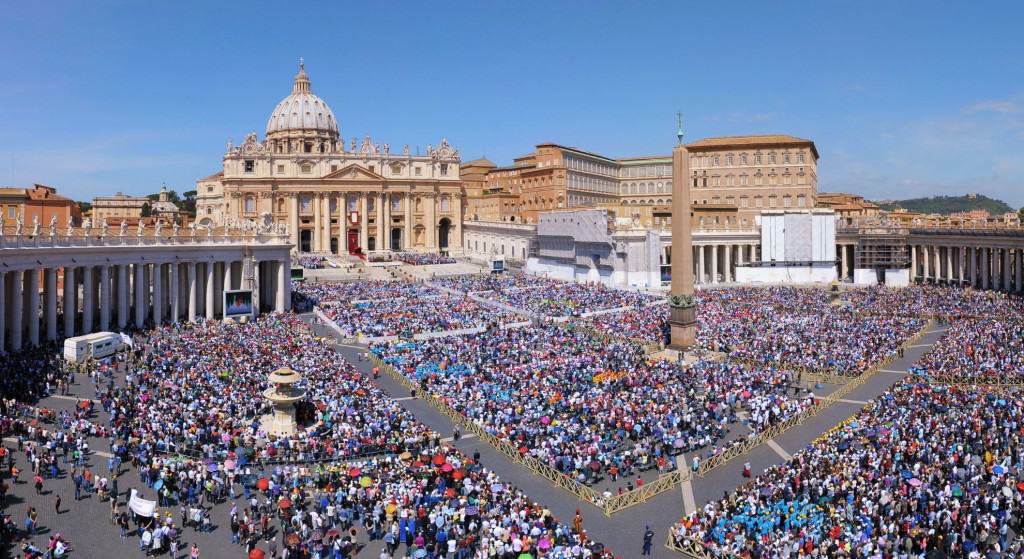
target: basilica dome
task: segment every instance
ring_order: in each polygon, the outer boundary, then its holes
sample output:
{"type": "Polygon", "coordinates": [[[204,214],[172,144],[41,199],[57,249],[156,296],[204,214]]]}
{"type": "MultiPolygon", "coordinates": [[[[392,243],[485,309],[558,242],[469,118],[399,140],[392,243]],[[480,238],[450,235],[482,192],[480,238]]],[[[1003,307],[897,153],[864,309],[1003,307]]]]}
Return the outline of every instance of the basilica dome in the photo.
{"type": "Polygon", "coordinates": [[[337,123],[330,107],[319,97],[311,93],[309,76],[304,72],[304,64],[300,62],[300,69],[295,78],[292,93],[281,101],[275,108],[268,121],[266,132],[268,136],[283,132],[305,132],[325,134],[334,139],[338,137],[339,132],[337,123]]]}

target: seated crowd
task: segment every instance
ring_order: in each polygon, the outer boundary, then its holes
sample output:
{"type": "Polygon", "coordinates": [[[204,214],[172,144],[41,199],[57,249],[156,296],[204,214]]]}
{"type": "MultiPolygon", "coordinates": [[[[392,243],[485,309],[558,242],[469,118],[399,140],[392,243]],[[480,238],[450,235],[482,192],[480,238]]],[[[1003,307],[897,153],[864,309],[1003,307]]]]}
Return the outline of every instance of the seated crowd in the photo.
{"type": "Polygon", "coordinates": [[[532,313],[550,317],[577,316],[587,312],[621,308],[638,308],[657,301],[659,297],[639,292],[613,288],[598,284],[586,284],[519,274],[507,274],[500,276],[464,276],[437,280],[438,285],[464,292],[488,292],[485,296],[510,306],[532,313]]]}
{"type": "Polygon", "coordinates": [[[980,382],[1019,382],[1024,379],[1024,317],[1013,320],[977,319],[965,319],[952,322],[941,340],[921,359],[915,365],[911,372],[924,376],[952,377],[980,382]]]}
{"type": "Polygon", "coordinates": [[[483,305],[465,296],[453,296],[422,284],[393,282],[394,286],[380,285],[388,282],[360,281],[348,283],[314,284],[296,286],[296,291],[306,298],[315,302],[327,317],[335,323],[346,337],[364,336],[369,337],[389,336],[474,328],[501,322],[513,322],[517,319],[513,313],[483,305]]]}
{"type": "Polygon", "coordinates": [[[584,484],[607,478],[630,477],[646,470],[668,471],[674,468],[673,455],[702,448],[708,455],[723,450],[713,445],[725,438],[741,409],[749,413],[749,428],[755,432],[781,421],[812,404],[789,397],[786,392],[794,380],[792,373],[768,367],[755,370],[738,364],[701,362],[688,368],[661,360],[649,360],[635,343],[605,342],[581,331],[551,326],[509,329],[472,336],[405,343],[384,343],[371,346],[370,350],[428,392],[435,394],[489,433],[517,444],[523,453],[529,453],[584,484]]]}
{"type": "Polygon", "coordinates": [[[323,256],[319,255],[302,254],[293,258],[295,264],[306,269],[321,269],[327,266],[327,258],[323,256]]]}
{"type": "Polygon", "coordinates": [[[902,381],[849,421],[827,433],[787,463],[772,468],[720,501],[714,501],[675,524],[670,534],[677,544],[693,544],[716,556],[763,558],[812,557],[1019,557],[1024,549],[1019,538],[1023,525],[1019,511],[1024,505],[1024,450],[1019,443],[1023,402],[1020,392],[992,392],[978,388],[937,386],[902,381]]]}
{"type": "Polygon", "coordinates": [[[428,265],[451,264],[456,263],[455,259],[449,256],[437,253],[405,252],[394,254],[394,258],[408,265],[428,265]]]}
{"type": "Polygon", "coordinates": [[[845,291],[842,298],[850,303],[853,309],[866,314],[883,314],[887,316],[911,316],[927,318],[953,319],[964,318],[1017,318],[1024,317],[1024,300],[1021,296],[992,291],[932,285],[918,285],[907,288],[891,289],[881,286],[845,291]]]}

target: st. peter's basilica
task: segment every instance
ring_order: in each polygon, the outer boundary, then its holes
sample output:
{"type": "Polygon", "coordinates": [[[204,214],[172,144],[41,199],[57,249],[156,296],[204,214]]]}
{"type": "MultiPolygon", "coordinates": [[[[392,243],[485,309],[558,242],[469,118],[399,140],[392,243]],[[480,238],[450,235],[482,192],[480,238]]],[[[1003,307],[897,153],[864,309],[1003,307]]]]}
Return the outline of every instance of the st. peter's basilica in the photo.
{"type": "Polygon", "coordinates": [[[310,80],[301,63],[290,94],[280,101],[269,117],[263,141],[251,132],[239,147],[228,143],[222,171],[197,181],[197,220],[200,225],[219,225],[226,222],[267,221],[286,227],[297,250],[307,252],[353,253],[386,250],[443,251],[461,246],[462,193],[459,152],[442,139],[437,147],[428,146],[426,155],[412,154],[407,143],[400,149],[373,142],[369,136],[346,144],[339,132],[339,124],[327,103],[312,92],[310,80]]]}

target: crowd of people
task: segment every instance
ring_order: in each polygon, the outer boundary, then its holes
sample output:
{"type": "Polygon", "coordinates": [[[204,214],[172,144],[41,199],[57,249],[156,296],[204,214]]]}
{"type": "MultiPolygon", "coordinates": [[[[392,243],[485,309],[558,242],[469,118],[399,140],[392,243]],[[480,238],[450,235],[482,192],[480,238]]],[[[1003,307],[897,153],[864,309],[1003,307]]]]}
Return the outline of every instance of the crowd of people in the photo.
{"type": "Polygon", "coordinates": [[[746,411],[748,428],[755,433],[814,404],[808,399],[794,397],[790,389],[796,380],[791,372],[773,367],[752,368],[737,364],[702,362],[689,366],[648,358],[636,343],[606,342],[583,331],[550,325],[499,330],[462,338],[375,344],[370,350],[428,392],[442,397],[449,405],[493,435],[516,443],[522,453],[529,453],[582,483],[592,484],[605,479],[631,478],[648,471],[648,479],[675,468],[674,455],[699,449],[708,456],[723,450],[727,434],[746,411]]]}
{"type": "Polygon", "coordinates": [[[979,382],[1007,382],[1016,383],[1024,379],[1024,315],[1012,320],[1000,319],[965,319],[952,322],[941,340],[915,365],[911,372],[927,377],[933,376],[975,380],[979,382]]]}
{"type": "Polygon", "coordinates": [[[579,316],[583,313],[621,308],[640,308],[657,301],[659,297],[641,292],[612,288],[599,283],[579,283],[523,274],[505,274],[498,276],[461,276],[437,279],[437,283],[447,288],[467,293],[480,293],[484,296],[518,309],[537,315],[552,317],[579,316]]]}
{"type": "Polygon", "coordinates": [[[293,256],[293,263],[306,269],[321,269],[327,267],[327,257],[320,255],[304,254],[293,256]]]}
{"type": "Polygon", "coordinates": [[[333,283],[305,284],[297,287],[297,291],[306,299],[313,300],[325,315],[336,324],[345,337],[363,336],[368,337],[398,336],[481,327],[489,324],[515,322],[516,318],[513,313],[481,304],[465,296],[451,295],[423,284],[398,282],[359,281],[347,283],[333,283]]]}
{"type": "Polygon", "coordinates": [[[1024,402],[1019,391],[991,391],[981,388],[938,386],[902,381],[844,424],[827,433],[787,463],[769,468],[765,473],[719,501],[714,501],[674,525],[671,536],[680,544],[693,543],[718,556],[765,558],[788,557],[1018,557],[1024,550],[1020,539],[1024,498],[1024,448],[1020,443],[1024,402]]]}
{"type": "Polygon", "coordinates": [[[394,258],[408,265],[413,265],[417,266],[426,265],[453,264],[457,261],[450,256],[438,253],[412,252],[402,252],[394,255],[394,258]]]}
{"type": "Polygon", "coordinates": [[[894,289],[878,286],[847,291],[843,293],[843,300],[848,301],[854,310],[867,314],[883,314],[887,316],[909,316],[950,320],[965,318],[1018,318],[1024,316],[1024,300],[1021,296],[994,291],[980,290],[968,288],[931,285],[918,285],[910,287],[894,289]]]}

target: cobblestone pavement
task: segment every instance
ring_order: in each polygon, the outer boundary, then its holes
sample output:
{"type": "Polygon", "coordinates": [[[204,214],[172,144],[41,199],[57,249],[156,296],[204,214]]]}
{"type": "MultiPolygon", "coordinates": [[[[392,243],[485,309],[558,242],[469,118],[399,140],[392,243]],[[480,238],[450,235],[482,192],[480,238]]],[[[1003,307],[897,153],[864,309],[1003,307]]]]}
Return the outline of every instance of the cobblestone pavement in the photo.
{"type": "MultiPolygon", "coordinates": [[[[644,528],[648,524],[656,534],[653,557],[678,558],[678,554],[663,547],[669,528],[684,511],[684,494],[692,492],[693,503],[699,507],[742,484],[741,467],[744,461],[750,461],[755,474],[797,452],[826,430],[856,412],[863,402],[876,397],[904,375],[907,368],[943,335],[933,327],[903,357],[876,374],[844,399],[802,425],[796,426],[775,439],[772,445],[763,445],[752,450],[746,458],[736,460],[677,490],[666,492],[643,504],[609,517],[512,462],[483,441],[466,435],[454,445],[470,454],[479,450],[484,464],[552,510],[559,519],[569,521],[577,508],[581,509],[585,528],[594,539],[602,542],[623,558],[639,557],[644,528]]],[[[58,479],[45,481],[42,495],[36,495],[26,471],[20,477],[22,482],[12,485],[4,507],[23,531],[26,512],[31,505],[38,511],[38,528],[31,540],[44,549],[50,536],[59,533],[73,544],[72,558],[143,557],[137,537],[119,538],[119,529],[110,523],[110,505],[93,495],[75,502],[73,485],[68,477],[69,468],[62,464],[58,479]],[[59,495],[62,504],[59,511],[54,508],[59,495]]],[[[214,528],[212,533],[198,533],[191,529],[184,530],[178,557],[187,557],[188,546],[198,543],[203,558],[222,558],[246,557],[243,548],[231,544],[227,525],[231,503],[227,502],[212,506],[211,513],[214,528]]],[[[451,435],[453,428],[451,422],[425,401],[411,398],[408,390],[385,374],[376,382],[420,420],[444,435],[451,435]]],[[[55,409],[72,409],[78,397],[95,397],[95,390],[89,379],[77,378],[67,397],[50,396],[41,404],[55,409]]],[[[105,440],[89,440],[92,451],[87,463],[93,471],[109,476],[107,462],[109,443],[105,440]]],[[[122,509],[131,489],[146,489],[130,466],[123,466],[119,478],[122,509]]],[[[369,377],[373,365],[358,358],[365,348],[339,345],[337,350],[369,377]]],[[[364,546],[356,557],[377,559],[382,545],[365,542],[365,532],[359,531],[364,546]]],[[[0,549],[0,557],[15,556],[17,542],[0,549]]],[[[27,465],[23,454],[17,453],[16,463],[23,468],[27,465]]],[[[108,420],[101,408],[95,418],[99,423],[108,420]]],[[[831,386],[815,392],[822,396],[835,388],[831,386]]],[[[320,335],[331,335],[326,328],[317,327],[320,335]]],[[[12,440],[4,440],[9,449],[17,446],[12,440]]],[[[176,506],[171,512],[174,518],[178,517],[176,506]]],[[[142,494],[152,498],[152,490],[142,494]]],[[[123,375],[114,378],[121,383],[123,375]]]]}

